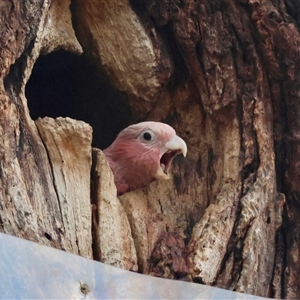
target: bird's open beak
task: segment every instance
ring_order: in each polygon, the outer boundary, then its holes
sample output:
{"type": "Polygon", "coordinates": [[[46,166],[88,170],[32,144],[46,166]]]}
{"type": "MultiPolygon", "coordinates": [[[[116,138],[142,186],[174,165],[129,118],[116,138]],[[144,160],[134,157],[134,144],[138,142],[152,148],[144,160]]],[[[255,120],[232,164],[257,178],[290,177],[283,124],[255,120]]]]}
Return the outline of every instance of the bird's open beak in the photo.
{"type": "Polygon", "coordinates": [[[183,139],[182,140],[179,136],[175,135],[172,139],[165,144],[165,147],[163,152],[161,153],[160,162],[157,172],[155,177],[156,179],[165,180],[170,178],[168,172],[170,168],[173,158],[181,153],[185,157],[187,153],[187,148],[186,144],[183,139]]]}

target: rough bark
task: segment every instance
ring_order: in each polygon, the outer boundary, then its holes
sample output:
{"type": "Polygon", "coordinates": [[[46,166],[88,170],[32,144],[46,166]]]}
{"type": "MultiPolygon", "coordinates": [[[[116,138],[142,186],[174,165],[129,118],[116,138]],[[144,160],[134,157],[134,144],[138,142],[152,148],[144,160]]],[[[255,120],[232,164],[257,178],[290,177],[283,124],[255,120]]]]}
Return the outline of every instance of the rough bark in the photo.
{"type": "Polygon", "coordinates": [[[134,271],[137,271],[137,258],[130,227],[125,211],[117,196],[117,191],[115,186],[112,172],[106,159],[102,151],[98,149],[93,149],[93,161],[94,165],[92,169],[92,200],[94,216],[93,219],[93,227],[94,243],[93,247],[94,251],[94,258],[105,263],[118,267],[134,271]]]}
{"type": "MultiPolygon", "coordinates": [[[[299,207],[299,146],[300,142],[299,105],[299,47],[300,43],[299,22],[300,5],[295,0],[195,1],[190,0],[106,1],[51,1],[41,0],[25,1],[5,0],[1,6],[0,63],[1,70],[0,91],[1,118],[0,171],[0,231],[5,232],[85,256],[94,258],[127,269],[162,277],[194,281],[252,294],[280,298],[299,298],[299,207]],[[117,199],[111,172],[101,151],[91,147],[91,129],[84,123],[66,118],[32,120],[25,95],[27,82],[40,54],[46,54],[58,49],[74,53],[97,65],[96,71],[104,78],[107,88],[101,101],[107,101],[107,109],[88,100],[90,94],[81,86],[82,101],[76,115],[70,107],[70,114],[89,123],[95,116],[113,128],[107,136],[100,130],[104,138],[93,137],[94,145],[106,138],[112,140],[119,123],[107,116],[112,109],[120,115],[126,111],[121,104],[125,101],[132,114],[129,121],[154,120],[170,123],[188,144],[187,159],[176,157],[172,171],[172,179],[166,182],[154,182],[146,188],[128,193],[117,199]],[[113,93],[116,100],[110,103],[110,98],[113,93]]],[[[52,97],[34,96],[41,102],[52,97]]],[[[79,81],[85,75],[76,69],[79,81]]],[[[77,94],[76,81],[72,92],[77,94]]]]}

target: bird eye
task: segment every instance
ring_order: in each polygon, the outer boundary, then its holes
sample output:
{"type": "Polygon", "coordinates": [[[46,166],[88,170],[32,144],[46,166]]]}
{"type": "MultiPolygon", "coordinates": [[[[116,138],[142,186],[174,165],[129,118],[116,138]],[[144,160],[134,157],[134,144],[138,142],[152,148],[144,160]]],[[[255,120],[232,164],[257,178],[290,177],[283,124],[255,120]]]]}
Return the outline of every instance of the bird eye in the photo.
{"type": "Polygon", "coordinates": [[[144,134],[143,132],[143,136],[144,140],[149,141],[153,138],[152,137],[151,133],[147,132],[145,132],[144,134]]]}
{"type": "Polygon", "coordinates": [[[152,144],[156,139],[156,133],[152,131],[152,130],[148,128],[144,128],[144,129],[137,137],[140,142],[146,144],[152,144]]]}

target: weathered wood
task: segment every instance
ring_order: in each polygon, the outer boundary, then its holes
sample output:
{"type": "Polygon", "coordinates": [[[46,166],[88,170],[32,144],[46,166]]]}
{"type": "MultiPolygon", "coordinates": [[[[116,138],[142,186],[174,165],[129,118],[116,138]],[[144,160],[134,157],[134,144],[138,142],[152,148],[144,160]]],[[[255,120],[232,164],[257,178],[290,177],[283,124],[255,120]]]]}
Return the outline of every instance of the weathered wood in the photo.
{"type": "MultiPolygon", "coordinates": [[[[84,256],[91,257],[90,223],[86,230],[83,241],[79,241],[74,230],[68,232],[60,207],[58,196],[53,184],[52,168],[49,162],[49,157],[41,140],[35,124],[29,116],[24,90],[26,79],[29,75],[34,61],[41,47],[40,37],[49,6],[49,1],[33,1],[29,4],[23,1],[4,1],[1,5],[1,45],[0,54],[1,76],[0,92],[1,118],[1,184],[0,221],[1,231],[75,253],[79,253],[84,256]],[[81,242],[86,244],[82,247],[81,242]]],[[[89,206],[89,191],[85,200],[89,206]]],[[[89,169],[86,176],[89,180],[89,169]]],[[[89,140],[87,147],[91,148],[89,140]]]]}
{"type": "Polygon", "coordinates": [[[161,236],[165,232],[167,223],[166,218],[159,210],[155,209],[150,206],[147,198],[143,191],[140,190],[129,193],[123,195],[120,200],[125,210],[129,220],[136,250],[138,259],[139,271],[145,274],[149,274],[149,261],[151,254],[154,249],[155,243],[161,236]]]}
{"type": "Polygon", "coordinates": [[[1,72],[0,95],[1,116],[0,120],[1,140],[1,198],[0,221],[1,231],[7,233],[63,249],[65,242],[58,229],[61,223],[57,198],[52,183],[50,166],[49,166],[46,152],[41,142],[36,128],[33,121],[29,118],[27,109],[24,105],[25,99],[24,95],[20,92],[23,79],[27,53],[32,50],[32,40],[37,33],[40,19],[42,19],[48,6],[41,1],[34,1],[30,10],[25,2],[13,1],[4,1],[1,6],[1,27],[0,68],[1,72]]]}
{"type": "Polygon", "coordinates": [[[41,53],[44,54],[52,52],[59,49],[64,49],[73,53],[80,54],[83,52],[82,48],[77,39],[72,24],[72,16],[69,8],[71,4],[71,0],[51,0],[50,6],[45,19],[45,23],[42,27],[41,46],[41,53]]]}
{"type": "MultiPolygon", "coordinates": [[[[113,86],[125,95],[136,121],[147,119],[168,122],[188,144],[187,159],[178,157],[174,160],[171,181],[155,182],[141,190],[133,191],[117,199],[110,171],[100,150],[94,150],[92,201],[96,208],[94,212],[94,258],[121,267],[142,272],[146,274],[194,281],[258,295],[280,298],[299,298],[299,204],[299,71],[300,61],[299,4],[296,0],[226,1],[187,0],[179,1],[158,0],[140,1],[78,1],[12,1],[5,0],[1,7],[3,13],[0,17],[0,64],[1,70],[0,93],[0,134],[2,138],[0,145],[0,230],[5,232],[86,256],[91,257],[90,198],[89,192],[91,143],[90,129],[84,123],[68,120],[38,120],[37,125],[30,119],[24,90],[35,61],[41,53],[47,53],[60,48],[79,54],[83,52],[96,63],[107,76],[113,86]]],[[[87,110],[100,116],[106,113],[87,106],[87,110]]]]}
{"type": "Polygon", "coordinates": [[[45,147],[51,168],[53,184],[58,201],[62,224],[58,228],[63,234],[66,240],[65,250],[90,258],[92,257],[91,214],[90,199],[90,188],[91,152],[92,128],[86,123],[69,119],[58,118],[55,120],[48,117],[43,119],[38,119],[36,123],[41,139],[45,147]]]}
{"type": "Polygon", "coordinates": [[[125,211],[117,196],[117,191],[115,186],[112,172],[106,159],[102,151],[98,149],[93,149],[92,187],[93,220],[93,232],[94,240],[93,244],[94,254],[94,258],[105,263],[128,270],[137,271],[137,259],[131,231],[125,211]]]}
{"type": "Polygon", "coordinates": [[[108,75],[111,81],[118,89],[131,95],[130,99],[136,112],[145,116],[156,101],[164,85],[169,77],[171,68],[169,60],[165,57],[164,53],[155,47],[142,24],[135,14],[127,0],[113,0],[109,1],[101,0],[96,2],[92,0],[83,1],[75,0],[73,3],[74,25],[78,39],[83,47],[84,51],[101,63],[102,67],[108,75]]]}

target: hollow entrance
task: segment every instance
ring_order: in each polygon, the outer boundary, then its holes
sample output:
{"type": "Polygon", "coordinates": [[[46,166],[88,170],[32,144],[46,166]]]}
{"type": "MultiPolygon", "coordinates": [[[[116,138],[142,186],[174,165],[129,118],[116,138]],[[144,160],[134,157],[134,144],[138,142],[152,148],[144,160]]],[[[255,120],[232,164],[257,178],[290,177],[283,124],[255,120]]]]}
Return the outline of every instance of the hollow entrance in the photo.
{"type": "Polygon", "coordinates": [[[39,117],[68,117],[89,123],[93,128],[93,146],[103,149],[110,145],[120,130],[129,125],[131,121],[131,112],[126,100],[126,96],[112,87],[107,78],[99,69],[96,64],[83,55],[77,55],[61,50],[39,57],[35,64],[25,90],[31,117],[34,121],[39,117]]]}

